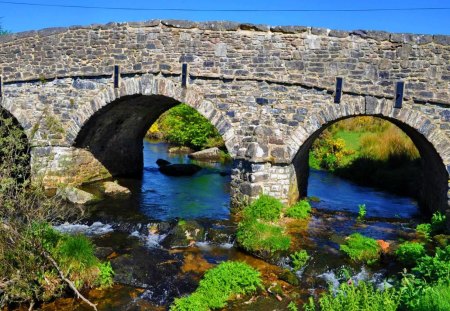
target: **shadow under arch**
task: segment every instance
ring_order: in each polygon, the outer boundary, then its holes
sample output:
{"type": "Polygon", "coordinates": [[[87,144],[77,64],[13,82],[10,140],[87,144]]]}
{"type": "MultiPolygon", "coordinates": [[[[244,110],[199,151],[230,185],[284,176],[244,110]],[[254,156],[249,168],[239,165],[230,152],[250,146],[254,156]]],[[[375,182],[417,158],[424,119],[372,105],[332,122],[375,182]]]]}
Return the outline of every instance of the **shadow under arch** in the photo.
{"type": "Polygon", "coordinates": [[[92,154],[109,172],[113,176],[139,177],[142,173],[143,165],[143,139],[147,130],[159,117],[163,113],[169,109],[183,102],[195,109],[210,121],[216,128],[222,136],[229,152],[233,155],[233,151],[230,147],[234,145],[234,137],[231,126],[211,102],[204,100],[203,95],[195,90],[186,90],[169,80],[151,77],[141,77],[123,80],[120,90],[107,89],[92,100],[93,110],[82,122],[82,126],[75,138],[73,146],[89,150],[92,154]]]}
{"type": "Polygon", "coordinates": [[[307,191],[309,172],[309,166],[308,161],[310,148],[314,142],[324,130],[333,124],[342,120],[362,116],[370,116],[379,118],[390,122],[394,124],[410,137],[420,154],[421,172],[421,178],[419,187],[420,191],[417,195],[418,202],[424,212],[431,213],[439,210],[443,212],[448,208],[448,185],[449,175],[442,158],[434,146],[421,132],[409,125],[397,119],[379,114],[360,114],[356,115],[350,115],[333,120],[321,125],[321,127],[310,135],[301,146],[294,157],[292,162],[294,166],[299,195],[302,197],[307,195],[307,191]]]}

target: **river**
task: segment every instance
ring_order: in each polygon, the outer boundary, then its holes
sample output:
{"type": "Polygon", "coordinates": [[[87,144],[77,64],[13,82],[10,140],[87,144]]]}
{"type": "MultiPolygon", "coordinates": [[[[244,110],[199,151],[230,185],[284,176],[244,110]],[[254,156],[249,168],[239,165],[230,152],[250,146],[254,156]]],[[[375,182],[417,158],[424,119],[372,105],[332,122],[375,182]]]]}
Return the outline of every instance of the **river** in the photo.
{"type": "MultiPolygon", "coordinates": [[[[100,254],[111,261],[117,271],[116,280],[119,284],[106,291],[93,290],[87,295],[98,304],[99,310],[165,310],[174,298],[193,292],[205,270],[227,259],[245,261],[261,271],[265,278],[279,274],[284,265],[283,259],[276,265],[268,264],[237,249],[234,244],[235,223],[230,218],[229,191],[231,163],[201,163],[190,160],[187,156],[168,154],[166,143],[146,141],[144,143],[144,171],[140,180],[119,179],[119,183],[129,188],[133,194],[126,199],[106,199],[88,208],[89,215],[83,224],[64,224],[59,229],[69,232],[82,232],[92,236],[100,254]],[[168,232],[180,219],[192,221],[201,228],[203,236],[194,244],[183,247],[163,244],[168,232]],[[174,163],[196,163],[204,168],[192,177],[170,177],[160,173],[155,162],[158,158],[166,159],[174,163]]],[[[339,252],[339,246],[350,233],[357,232],[378,239],[392,241],[400,238],[409,239],[413,233],[415,222],[420,216],[416,202],[409,198],[401,197],[366,187],[362,187],[323,171],[311,170],[309,180],[308,195],[319,199],[312,202],[314,210],[311,220],[298,222],[287,228],[294,241],[307,250],[312,259],[304,270],[296,272],[300,282],[299,286],[284,285],[286,291],[297,292],[300,301],[317,289],[325,288],[330,284],[337,284],[340,269],[345,265],[355,278],[372,280],[380,283],[391,274],[398,272],[397,267],[385,263],[369,268],[349,263],[339,252]],[[366,222],[355,221],[359,203],[367,206],[366,222]]],[[[226,310],[285,310],[290,299],[279,300],[270,295],[263,295],[250,305],[240,301],[230,304],[226,310]]],[[[67,297],[44,306],[43,310],[89,310],[67,297]]],[[[85,188],[92,192],[98,192],[95,184],[85,188]]]]}

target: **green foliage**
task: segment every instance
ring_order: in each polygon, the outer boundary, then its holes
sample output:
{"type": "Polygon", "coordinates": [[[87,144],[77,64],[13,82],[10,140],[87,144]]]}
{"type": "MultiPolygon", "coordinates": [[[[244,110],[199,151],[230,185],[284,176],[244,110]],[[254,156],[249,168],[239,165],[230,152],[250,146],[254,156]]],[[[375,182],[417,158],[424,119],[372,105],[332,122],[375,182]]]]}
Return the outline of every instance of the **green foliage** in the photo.
{"type": "Polygon", "coordinates": [[[100,273],[99,271],[99,276],[97,280],[97,283],[100,288],[107,288],[112,286],[113,284],[113,280],[114,272],[110,262],[108,261],[109,262],[100,263],[99,267],[100,273]]]}
{"type": "Polygon", "coordinates": [[[434,234],[442,232],[445,230],[446,222],[446,216],[442,214],[438,211],[432,215],[431,222],[431,230],[434,234]]]}
{"type": "Polygon", "coordinates": [[[172,311],[199,311],[225,307],[227,300],[238,294],[248,294],[256,292],[258,289],[263,288],[262,282],[260,277],[260,273],[247,264],[240,262],[228,261],[222,263],[206,272],[197,289],[194,293],[187,297],[176,299],[169,309],[172,311]]]}
{"type": "Polygon", "coordinates": [[[330,132],[324,132],[319,139],[315,141],[310,153],[313,156],[311,161],[313,165],[317,166],[317,162],[319,167],[324,169],[333,171],[335,169],[347,163],[350,155],[351,155],[355,152],[348,150],[345,146],[345,141],[341,138],[334,138],[330,132]]]}
{"type": "Polygon", "coordinates": [[[350,235],[347,239],[345,244],[340,245],[340,249],[348,255],[353,261],[360,262],[364,262],[368,264],[372,264],[376,262],[379,258],[380,254],[380,247],[374,239],[366,237],[358,233],[355,233],[350,235]]]}
{"type": "Polygon", "coordinates": [[[302,268],[306,264],[310,257],[307,252],[306,250],[300,250],[290,255],[291,260],[294,270],[298,270],[302,268]]]}
{"type": "Polygon", "coordinates": [[[450,285],[442,283],[437,285],[428,287],[423,290],[423,292],[419,295],[415,305],[409,307],[409,309],[413,311],[427,311],[431,310],[436,311],[450,311],[450,285]]]}
{"type": "Polygon", "coordinates": [[[289,311],[298,311],[298,309],[295,303],[291,301],[288,305],[287,307],[289,311]]]}
{"type": "Polygon", "coordinates": [[[261,222],[255,219],[250,219],[239,223],[237,234],[237,241],[239,245],[248,251],[257,252],[267,252],[272,253],[278,251],[288,250],[291,242],[290,237],[285,235],[282,228],[278,226],[261,222]]]}
{"type": "Polygon", "coordinates": [[[156,122],[157,126],[152,126],[152,131],[158,131],[163,133],[164,139],[171,143],[182,146],[189,146],[195,149],[201,149],[207,147],[223,147],[224,143],[220,134],[210,122],[193,108],[185,104],[181,104],[165,112],[156,122]]]}
{"type": "Polygon", "coordinates": [[[268,195],[262,195],[258,196],[260,197],[244,209],[243,213],[244,219],[258,219],[266,221],[275,221],[280,218],[281,212],[284,207],[284,205],[277,199],[268,195]]]}
{"type": "Polygon", "coordinates": [[[417,265],[413,270],[414,274],[415,273],[423,279],[429,282],[437,282],[441,280],[445,280],[450,283],[450,246],[448,246],[444,248],[437,248],[434,256],[433,257],[426,255],[419,259],[417,265]]]}
{"type": "Polygon", "coordinates": [[[365,204],[362,204],[358,205],[358,219],[360,220],[364,219],[364,216],[365,218],[367,211],[366,206],[365,204]]]}
{"type": "Polygon", "coordinates": [[[400,303],[400,294],[393,288],[387,288],[382,291],[376,289],[370,284],[364,282],[360,282],[357,286],[345,283],[340,284],[339,288],[336,294],[328,293],[323,294],[318,301],[318,308],[311,297],[308,303],[304,306],[304,310],[309,311],[317,310],[324,311],[396,311],[400,303]]]}
{"type": "Polygon", "coordinates": [[[309,217],[311,211],[311,207],[310,203],[306,200],[301,200],[294,205],[288,208],[285,213],[287,217],[290,217],[298,219],[303,219],[309,217]]]}
{"type": "Polygon", "coordinates": [[[423,245],[423,244],[415,242],[406,242],[402,244],[401,244],[395,253],[397,257],[400,262],[407,266],[414,266],[417,261],[417,260],[425,255],[425,249],[423,245]]]}
{"type": "Polygon", "coordinates": [[[425,223],[424,224],[420,224],[416,226],[416,233],[422,238],[426,240],[429,240],[431,235],[431,224],[425,223]]]}

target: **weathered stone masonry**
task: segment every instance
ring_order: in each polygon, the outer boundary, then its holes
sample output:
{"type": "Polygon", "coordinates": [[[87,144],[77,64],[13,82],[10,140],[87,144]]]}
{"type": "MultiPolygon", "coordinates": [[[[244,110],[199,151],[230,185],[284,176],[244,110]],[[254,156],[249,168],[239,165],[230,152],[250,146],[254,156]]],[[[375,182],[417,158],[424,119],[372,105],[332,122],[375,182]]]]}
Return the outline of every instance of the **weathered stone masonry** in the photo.
{"type": "Polygon", "coordinates": [[[224,22],[211,22],[157,21],[126,23],[44,30],[0,37],[0,72],[4,85],[0,105],[14,116],[23,127],[32,146],[33,167],[36,174],[45,176],[45,183],[55,186],[59,183],[83,183],[115,175],[134,175],[142,169],[142,138],[146,130],[162,112],[181,102],[186,102],[205,116],[219,129],[234,160],[232,183],[233,203],[250,200],[263,191],[290,202],[305,193],[308,172],[307,155],[310,145],[322,130],[337,120],[357,115],[375,115],[389,120],[400,126],[414,141],[422,155],[424,171],[421,202],[432,210],[448,208],[448,175],[450,168],[450,37],[363,31],[347,32],[295,26],[275,27],[224,22]],[[405,97],[402,109],[394,108],[395,81],[405,81],[405,97]],[[344,77],[344,88],[341,102],[335,105],[333,98],[336,77],[344,77]],[[115,89],[112,82],[113,65],[119,65],[121,70],[120,87],[115,89]],[[187,62],[189,76],[187,88],[181,86],[181,65],[187,62]]]}

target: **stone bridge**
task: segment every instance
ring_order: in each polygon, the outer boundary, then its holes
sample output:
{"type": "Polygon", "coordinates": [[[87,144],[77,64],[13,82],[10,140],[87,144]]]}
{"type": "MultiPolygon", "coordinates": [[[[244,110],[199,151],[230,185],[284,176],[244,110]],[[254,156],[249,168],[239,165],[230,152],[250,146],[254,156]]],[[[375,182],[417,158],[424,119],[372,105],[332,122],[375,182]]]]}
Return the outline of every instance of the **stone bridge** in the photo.
{"type": "Polygon", "coordinates": [[[18,120],[28,137],[31,147],[33,175],[43,177],[48,186],[85,183],[113,176],[141,174],[142,168],[142,139],[149,126],[165,111],[183,101],[202,113],[220,132],[233,159],[232,184],[232,203],[237,204],[254,198],[263,192],[291,202],[305,194],[308,174],[308,151],[314,139],[333,122],[358,115],[372,115],[394,122],[411,137],[421,154],[423,173],[420,202],[432,211],[448,209],[448,185],[450,166],[450,37],[435,35],[394,34],[372,31],[357,31],[349,32],[297,26],[272,26],[223,22],[153,21],[138,23],[119,23],[51,29],[9,35],[0,38],[0,74],[2,78],[0,105],[18,120]],[[404,92],[395,87],[404,81],[404,92]],[[343,88],[337,87],[337,81],[343,81],[343,88]],[[121,72],[114,74],[116,66],[121,72]]]}

